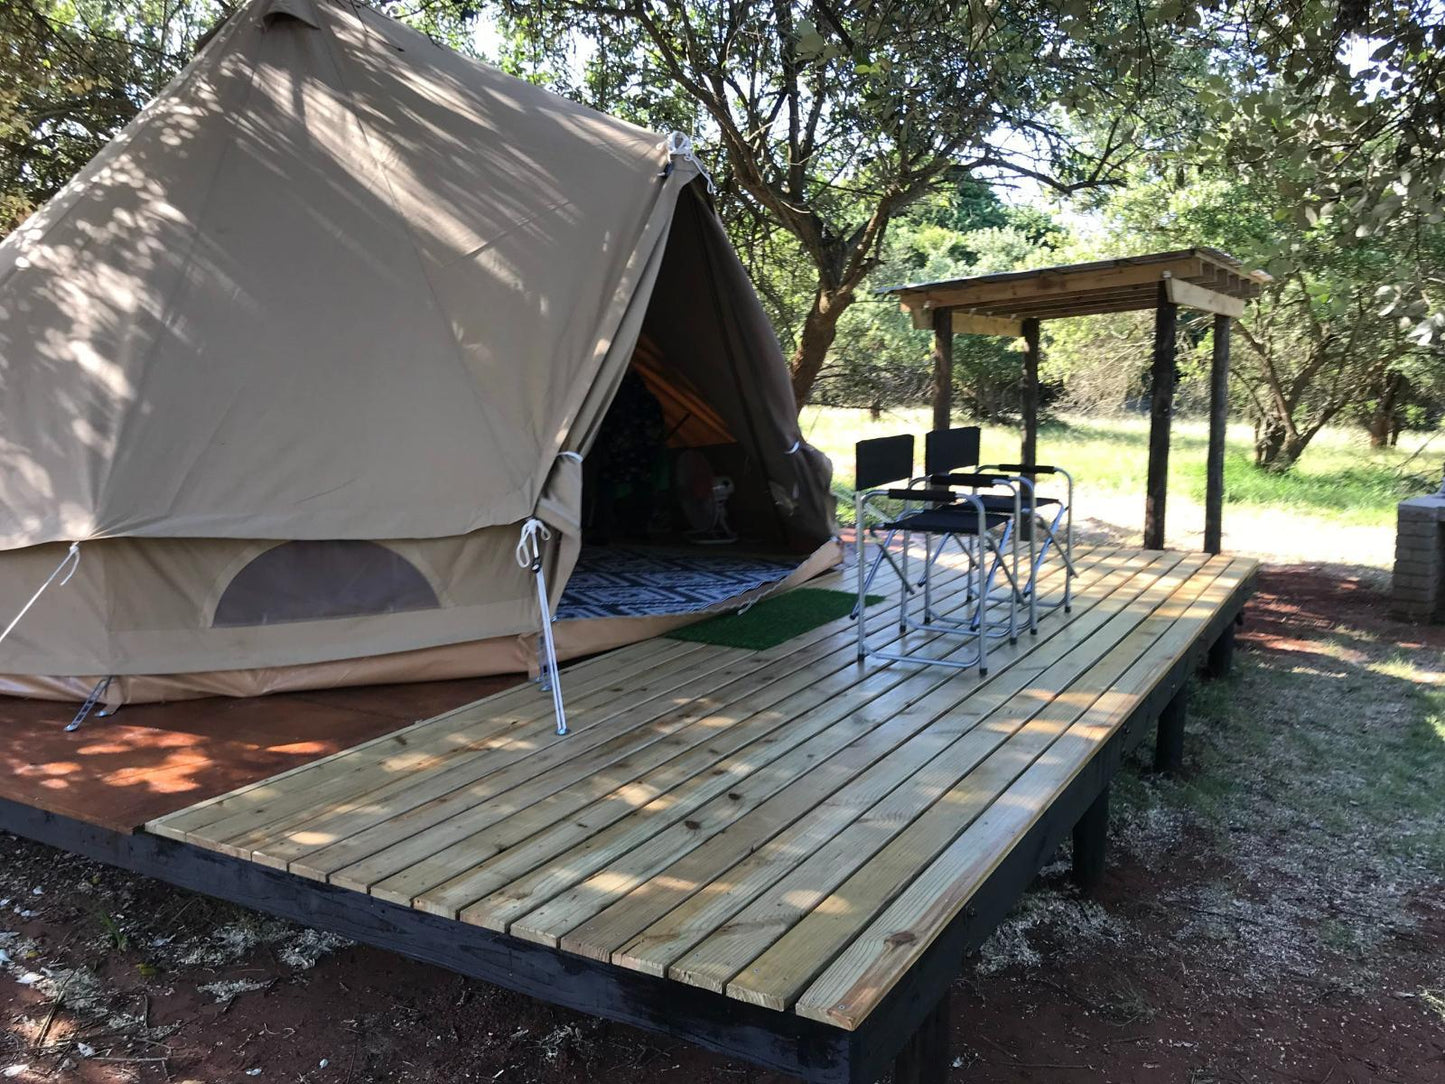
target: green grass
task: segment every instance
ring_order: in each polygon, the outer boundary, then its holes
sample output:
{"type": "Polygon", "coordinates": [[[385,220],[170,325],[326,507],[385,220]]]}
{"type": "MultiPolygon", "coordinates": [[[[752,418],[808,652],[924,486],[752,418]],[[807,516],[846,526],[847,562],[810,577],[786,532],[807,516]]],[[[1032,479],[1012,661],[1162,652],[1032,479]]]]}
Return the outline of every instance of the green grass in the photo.
{"type": "Polygon", "coordinates": [[[1440,795],[1445,787],[1445,693],[1437,667],[1427,650],[1369,658],[1383,646],[1355,632],[1323,637],[1311,644],[1314,666],[1242,655],[1239,678],[1193,685],[1189,703],[1190,728],[1201,746],[1194,770],[1162,794],[1146,782],[1133,780],[1123,790],[1124,805],[1138,808],[1163,799],[1187,808],[1225,837],[1245,807],[1262,795],[1280,831],[1322,833],[1326,838],[1366,845],[1364,855],[1410,859],[1430,868],[1445,869],[1445,820],[1441,817],[1440,795]]]}
{"type": "MultiPolygon", "coordinates": [[[[1325,430],[1314,440],[1294,470],[1280,476],[1256,469],[1252,462],[1252,433],[1249,425],[1238,423],[1229,426],[1226,460],[1226,501],[1234,506],[1305,511],[1341,524],[1377,526],[1392,524],[1398,500],[1433,487],[1439,458],[1429,450],[1411,458],[1430,438],[1429,434],[1403,434],[1398,448],[1370,449],[1363,431],[1343,429],[1325,430]]],[[[1067,466],[1075,474],[1081,495],[1143,494],[1147,464],[1148,420],[1139,417],[1099,418],[1067,417],[1040,429],[1039,459],[1067,466]]],[[[875,423],[864,410],[807,407],[800,420],[805,437],[831,457],[835,467],[835,492],[851,502],[853,445],[859,439],[905,432],[918,435],[921,468],[921,436],[930,426],[930,412],[922,408],[887,412],[875,423]]],[[[1174,426],[1169,473],[1169,491],[1196,502],[1204,501],[1207,434],[1203,420],[1177,419],[1174,426]]],[[[1018,432],[1010,427],[984,425],[981,455],[985,462],[1018,459],[1018,432]]],[[[842,507],[839,515],[851,523],[851,510],[842,507]]],[[[1438,447],[1445,454],[1445,439],[1438,447]]]]}
{"type": "MultiPolygon", "coordinates": [[[[1436,898],[1445,860],[1445,685],[1438,651],[1422,645],[1395,646],[1371,632],[1340,626],[1328,632],[1305,627],[1279,646],[1240,652],[1232,678],[1191,686],[1185,772],[1174,780],[1121,771],[1114,779],[1113,823],[1123,844],[1147,864],[1167,872],[1182,847],[1195,852],[1199,838],[1212,838],[1218,859],[1181,898],[1198,903],[1191,935],[1206,954],[1225,953],[1242,962],[1293,958],[1343,989],[1360,990],[1395,979],[1380,977],[1415,948],[1403,936],[1419,922],[1418,898],[1436,898]]],[[[1444,996],[1430,1008],[1445,1012],[1444,996]]],[[[1149,763],[1147,742],[1139,760],[1149,763]]]]}

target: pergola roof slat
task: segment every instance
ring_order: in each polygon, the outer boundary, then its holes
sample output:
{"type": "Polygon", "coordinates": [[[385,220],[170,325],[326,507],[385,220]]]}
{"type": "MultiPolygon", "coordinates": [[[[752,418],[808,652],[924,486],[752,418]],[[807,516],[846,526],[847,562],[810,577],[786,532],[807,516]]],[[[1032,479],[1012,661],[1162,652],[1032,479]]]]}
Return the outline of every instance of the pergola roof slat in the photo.
{"type": "Polygon", "coordinates": [[[1215,249],[1200,247],[1117,259],[900,286],[882,292],[896,296],[904,309],[913,312],[915,326],[932,326],[931,311],[948,309],[981,318],[974,323],[985,327],[989,318],[1016,320],[1027,318],[1048,319],[1151,308],[1157,303],[1159,282],[1172,279],[1192,286],[1178,291],[1179,304],[1208,311],[1237,313],[1241,301],[1257,296],[1266,277],[1262,272],[1247,272],[1237,260],[1215,249]]]}

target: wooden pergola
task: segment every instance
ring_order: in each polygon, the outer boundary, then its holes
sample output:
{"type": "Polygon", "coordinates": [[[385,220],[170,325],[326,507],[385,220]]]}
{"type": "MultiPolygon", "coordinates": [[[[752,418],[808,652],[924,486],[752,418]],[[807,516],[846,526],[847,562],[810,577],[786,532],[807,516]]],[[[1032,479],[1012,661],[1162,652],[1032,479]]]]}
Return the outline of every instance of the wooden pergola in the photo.
{"type": "Polygon", "coordinates": [[[1237,260],[1218,250],[1201,247],[1101,261],[900,286],[883,291],[897,297],[916,328],[934,330],[934,428],[948,428],[951,416],[953,334],[963,333],[1022,337],[1025,341],[1022,393],[1022,463],[1035,463],[1039,396],[1040,325],[1043,320],[1152,309],[1155,313],[1144,546],[1163,549],[1170,429],[1175,388],[1177,313],[1183,307],[1214,314],[1210,398],[1204,550],[1214,554],[1221,550],[1225,430],[1231,322],[1270,278],[1263,271],[1246,271],[1237,260]]]}

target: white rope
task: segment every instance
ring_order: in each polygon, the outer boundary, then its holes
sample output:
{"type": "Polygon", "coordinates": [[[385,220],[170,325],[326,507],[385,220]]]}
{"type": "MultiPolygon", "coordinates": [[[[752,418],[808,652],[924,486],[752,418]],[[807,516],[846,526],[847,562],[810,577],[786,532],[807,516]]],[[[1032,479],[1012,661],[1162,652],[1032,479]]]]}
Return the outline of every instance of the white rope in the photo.
{"type": "Polygon", "coordinates": [[[27,613],[69,564],[70,568],[60,582],[62,586],[68,583],[78,567],[80,559],[79,542],[72,542],[65,556],[50,575],[25,604],[0,634],[0,644],[6,639],[27,613]]]}
{"type": "Polygon", "coordinates": [[[801,439],[795,441],[791,447],[786,450],[785,455],[793,455],[801,448],[801,439]]]}
{"type": "Polygon", "coordinates": [[[670,133],[662,147],[670,157],[680,157],[694,166],[705,181],[709,194],[715,196],[717,192],[717,188],[710,174],[698,158],[691,138],[682,132],[676,131],[670,133]]]}
{"type": "Polygon", "coordinates": [[[573,460],[579,463],[583,463],[583,457],[579,452],[573,451],[563,451],[558,454],[558,458],[564,458],[573,460]]]}
{"type": "Polygon", "coordinates": [[[551,534],[548,528],[539,518],[531,517],[523,524],[520,539],[515,552],[519,567],[535,571],[540,568],[540,543],[537,536],[543,541],[550,540],[551,534]]]}

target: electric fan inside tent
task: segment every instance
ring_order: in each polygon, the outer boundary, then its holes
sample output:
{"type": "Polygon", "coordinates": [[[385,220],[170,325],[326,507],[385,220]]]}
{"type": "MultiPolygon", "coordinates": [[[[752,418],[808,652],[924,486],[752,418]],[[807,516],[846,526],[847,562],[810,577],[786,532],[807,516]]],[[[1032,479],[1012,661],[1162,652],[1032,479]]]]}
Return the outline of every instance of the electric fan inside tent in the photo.
{"type": "Polygon", "coordinates": [[[679,455],[676,467],[676,488],[678,499],[690,529],[688,533],[691,541],[702,544],[717,544],[734,542],[737,537],[728,524],[725,504],[735,490],[731,478],[716,475],[705,456],[695,449],[688,449],[679,455]]]}

